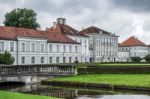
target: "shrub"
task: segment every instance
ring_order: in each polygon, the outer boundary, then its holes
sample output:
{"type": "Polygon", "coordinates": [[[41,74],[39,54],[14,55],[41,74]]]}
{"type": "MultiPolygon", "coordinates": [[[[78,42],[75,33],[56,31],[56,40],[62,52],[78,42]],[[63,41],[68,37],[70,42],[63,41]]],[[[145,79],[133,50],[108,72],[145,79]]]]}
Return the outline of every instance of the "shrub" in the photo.
{"type": "Polygon", "coordinates": [[[150,54],[147,55],[143,58],[146,60],[146,62],[150,62],[150,54]]]}
{"type": "Polygon", "coordinates": [[[13,64],[15,60],[14,57],[12,57],[10,53],[6,51],[4,52],[6,53],[0,53],[0,64],[5,64],[9,65],[13,64]]]}
{"type": "Polygon", "coordinates": [[[141,62],[142,58],[138,57],[132,57],[130,58],[132,62],[141,62]]]}

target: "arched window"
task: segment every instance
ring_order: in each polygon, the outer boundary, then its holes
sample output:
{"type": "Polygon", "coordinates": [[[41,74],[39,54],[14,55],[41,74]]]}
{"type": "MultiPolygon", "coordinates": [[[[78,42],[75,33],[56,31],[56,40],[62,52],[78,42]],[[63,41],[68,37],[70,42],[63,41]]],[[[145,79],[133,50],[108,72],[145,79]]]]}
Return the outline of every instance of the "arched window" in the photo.
{"type": "Polygon", "coordinates": [[[31,59],[31,63],[34,64],[35,62],[35,57],[32,57],[31,59]]]}
{"type": "Polygon", "coordinates": [[[78,57],[75,57],[75,63],[78,63],[78,57]]]}
{"type": "Polygon", "coordinates": [[[21,64],[25,64],[25,57],[23,57],[25,56],[21,57],[21,64]]]}
{"type": "Polygon", "coordinates": [[[66,63],[66,57],[63,57],[63,63],[66,63]]]}
{"type": "Polygon", "coordinates": [[[59,57],[56,57],[56,62],[59,63],[59,57]]]}
{"type": "Polygon", "coordinates": [[[49,57],[49,63],[52,63],[53,58],[51,57],[49,57]]]}
{"type": "Polygon", "coordinates": [[[44,63],[44,57],[41,57],[41,63],[44,63]]]}
{"type": "Polygon", "coordinates": [[[72,57],[69,57],[69,63],[73,62],[72,61],[72,57]]]}

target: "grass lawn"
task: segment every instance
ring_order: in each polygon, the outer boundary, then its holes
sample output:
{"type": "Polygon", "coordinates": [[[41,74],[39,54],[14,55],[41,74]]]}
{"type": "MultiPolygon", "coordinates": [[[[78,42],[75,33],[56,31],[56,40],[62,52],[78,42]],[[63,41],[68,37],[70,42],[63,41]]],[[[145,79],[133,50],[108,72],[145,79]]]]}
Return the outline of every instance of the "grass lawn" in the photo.
{"type": "Polygon", "coordinates": [[[92,74],[90,75],[80,75],[72,77],[59,78],[55,78],[52,80],[57,81],[67,81],[76,82],[91,83],[104,84],[119,85],[133,86],[142,87],[150,87],[150,75],[148,74],[92,74]]]}
{"type": "Polygon", "coordinates": [[[0,99],[57,99],[59,98],[55,98],[43,96],[31,95],[24,94],[18,93],[14,93],[10,92],[0,91],[0,99]]]}

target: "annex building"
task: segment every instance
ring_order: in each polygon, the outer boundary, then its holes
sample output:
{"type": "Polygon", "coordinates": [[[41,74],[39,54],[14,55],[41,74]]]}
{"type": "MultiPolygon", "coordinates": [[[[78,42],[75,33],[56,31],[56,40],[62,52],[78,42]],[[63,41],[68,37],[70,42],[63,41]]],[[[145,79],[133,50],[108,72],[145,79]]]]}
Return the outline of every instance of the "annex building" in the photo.
{"type": "Polygon", "coordinates": [[[150,46],[145,44],[145,43],[140,40],[134,36],[131,36],[131,37],[119,44],[118,53],[118,61],[123,62],[127,62],[127,61],[129,62],[130,61],[130,57],[139,57],[143,58],[147,55],[150,54],[150,46]]]}

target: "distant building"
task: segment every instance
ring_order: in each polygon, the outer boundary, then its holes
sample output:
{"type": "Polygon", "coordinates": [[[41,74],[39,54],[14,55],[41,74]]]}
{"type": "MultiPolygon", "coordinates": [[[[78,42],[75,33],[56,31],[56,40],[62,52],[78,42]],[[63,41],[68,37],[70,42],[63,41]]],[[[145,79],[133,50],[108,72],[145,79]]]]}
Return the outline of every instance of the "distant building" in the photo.
{"type": "Polygon", "coordinates": [[[147,54],[148,56],[149,50],[148,52],[149,48],[145,43],[144,43],[135,37],[133,36],[129,38],[120,44],[119,43],[118,54],[118,60],[122,62],[123,61],[130,61],[130,57],[141,57],[142,58],[146,56],[147,54]]]}
{"type": "Polygon", "coordinates": [[[98,28],[94,26],[90,26],[92,27],[89,27],[81,31],[80,33],[85,35],[89,37],[89,43],[90,55],[90,59],[91,63],[92,61],[97,62],[115,62],[117,57],[118,51],[118,36],[114,34],[108,32],[104,30],[98,28]]]}

